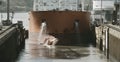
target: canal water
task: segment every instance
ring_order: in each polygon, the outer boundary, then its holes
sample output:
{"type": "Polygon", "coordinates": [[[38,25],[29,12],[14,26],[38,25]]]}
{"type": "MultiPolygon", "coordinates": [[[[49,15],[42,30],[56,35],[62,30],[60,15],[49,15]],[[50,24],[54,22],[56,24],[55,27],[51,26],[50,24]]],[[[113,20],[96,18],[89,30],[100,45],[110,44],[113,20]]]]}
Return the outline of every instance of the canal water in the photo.
{"type": "Polygon", "coordinates": [[[55,48],[51,48],[51,49],[38,44],[31,43],[35,41],[30,40],[26,40],[26,44],[25,49],[22,50],[17,59],[16,62],[110,62],[103,53],[99,51],[100,50],[96,48],[91,45],[89,47],[79,46],[55,46],[55,48]]]}

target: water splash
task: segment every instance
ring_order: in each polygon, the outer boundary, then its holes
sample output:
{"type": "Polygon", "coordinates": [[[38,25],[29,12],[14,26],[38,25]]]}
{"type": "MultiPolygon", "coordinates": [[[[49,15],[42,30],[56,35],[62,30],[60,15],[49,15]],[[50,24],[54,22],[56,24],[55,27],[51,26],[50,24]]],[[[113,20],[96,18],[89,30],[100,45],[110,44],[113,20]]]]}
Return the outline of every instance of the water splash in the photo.
{"type": "Polygon", "coordinates": [[[76,37],[76,41],[79,45],[80,41],[80,37],[79,30],[80,32],[79,26],[80,22],[79,24],[79,20],[75,20],[74,24],[75,26],[75,31],[76,37]]]}
{"type": "Polygon", "coordinates": [[[38,39],[39,43],[43,43],[43,37],[45,37],[46,33],[46,22],[43,22],[41,25],[39,34],[38,39]]]}
{"type": "Polygon", "coordinates": [[[78,33],[79,33],[79,22],[77,21],[75,21],[75,32],[78,33]]]}
{"type": "Polygon", "coordinates": [[[48,35],[47,32],[46,22],[43,22],[41,25],[41,26],[38,38],[38,44],[45,46],[49,48],[56,48],[54,47],[58,40],[58,39],[51,35],[48,35]]]}

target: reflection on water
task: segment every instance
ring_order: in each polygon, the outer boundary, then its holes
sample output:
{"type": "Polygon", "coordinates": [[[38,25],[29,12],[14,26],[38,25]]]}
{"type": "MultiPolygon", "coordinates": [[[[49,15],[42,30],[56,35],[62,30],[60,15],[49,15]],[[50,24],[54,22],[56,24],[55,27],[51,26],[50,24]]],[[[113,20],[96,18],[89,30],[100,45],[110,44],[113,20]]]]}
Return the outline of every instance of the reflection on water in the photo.
{"type": "Polygon", "coordinates": [[[76,61],[77,62],[107,62],[107,61],[106,57],[102,54],[101,54],[99,50],[91,46],[89,47],[72,46],[56,46],[56,48],[54,48],[50,49],[38,44],[35,44],[31,43],[32,41],[29,43],[30,40],[27,40],[26,42],[26,46],[25,48],[21,53],[17,61],[18,62],[52,62],[56,61],[54,62],[59,62],[58,60],[64,61],[67,60],[67,62],[71,61],[72,62],[76,61]]]}
{"type": "Polygon", "coordinates": [[[6,58],[9,58],[9,60],[5,59],[2,59],[2,60],[0,58],[0,62],[62,62],[60,61],[67,62],[75,62],[73,61],[78,62],[109,62],[106,57],[102,54],[101,53],[99,50],[91,46],[89,47],[72,46],[55,46],[55,48],[51,48],[51,49],[45,47],[39,44],[34,43],[35,41],[30,40],[26,40],[25,50],[24,48],[21,52],[22,53],[15,53],[13,51],[12,52],[10,48],[7,52],[6,51],[6,55],[4,55],[1,57],[6,56],[6,58]],[[18,55],[17,60],[15,57],[14,59],[11,57],[17,56],[15,55],[16,54],[18,55]],[[10,53],[10,52],[15,54],[12,54],[10,55],[12,56],[7,55],[7,54],[11,54],[10,53]],[[4,60],[6,61],[1,61],[4,60]]]}
{"type": "Polygon", "coordinates": [[[28,44],[27,43],[26,48],[24,51],[24,55],[26,55],[26,52],[28,56],[29,54],[29,58],[38,58],[36,57],[43,58],[47,58],[60,59],[75,59],[80,57],[81,56],[86,56],[90,54],[79,54],[78,52],[74,51],[69,47],[56,46],[56,48],[49,48],[51,49],[44,47],[46,46],[44,46],[37,44],[28,44]]]}

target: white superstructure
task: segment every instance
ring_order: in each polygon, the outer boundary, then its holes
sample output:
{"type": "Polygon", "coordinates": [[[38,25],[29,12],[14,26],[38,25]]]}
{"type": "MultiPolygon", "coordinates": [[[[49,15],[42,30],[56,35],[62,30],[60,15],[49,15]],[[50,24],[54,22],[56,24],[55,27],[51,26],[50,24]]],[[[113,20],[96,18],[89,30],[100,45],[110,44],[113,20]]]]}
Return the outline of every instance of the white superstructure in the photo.
{"type": "Polygon", "coordinates": [[[79,0],[34,0],[33,12],[34,11],[43,11],[56,10],[62,11],[65,10],[71,10],[76,11],[80,8],[78,7],[80,2],[79,0]]]}

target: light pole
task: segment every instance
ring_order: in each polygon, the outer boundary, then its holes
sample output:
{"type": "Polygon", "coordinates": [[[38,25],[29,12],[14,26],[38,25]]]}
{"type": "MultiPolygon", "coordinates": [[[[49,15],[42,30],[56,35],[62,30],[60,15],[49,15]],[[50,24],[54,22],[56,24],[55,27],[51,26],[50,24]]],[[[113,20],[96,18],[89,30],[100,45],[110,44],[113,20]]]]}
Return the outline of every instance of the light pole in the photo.
{"type": "Polygon", "coordinates": [[[2,1],[0,1],[0,6],[2,3],[2,1]]]}
{"type": "Polygon", "coordinates": [[[84,5],[84,0],[82,0],[82,11],[84,11],[84,7],[85,3],[84,5]]]}
{"type": "Polygon", "coordinates": [[[103,11],[102,6],[102,0],[101,1],[101,23],[103,24],[102,12],[103,11]]]}
{"type": "Polygon", "coordinates": [[[10,1],[8,0],[7,1],[7,21],[11,21],[9,19],[9,11],[10,7],[9,4],[10,6],[10,1]]]}

